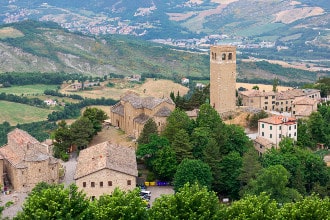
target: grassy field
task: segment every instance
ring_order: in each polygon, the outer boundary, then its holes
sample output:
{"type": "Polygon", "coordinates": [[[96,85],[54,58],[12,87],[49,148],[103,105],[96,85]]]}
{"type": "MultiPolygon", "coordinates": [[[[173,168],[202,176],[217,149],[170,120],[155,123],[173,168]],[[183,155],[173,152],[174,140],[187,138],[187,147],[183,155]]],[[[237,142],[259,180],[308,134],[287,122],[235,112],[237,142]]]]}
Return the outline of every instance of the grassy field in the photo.
{"type": "Polygon", "coordinates": [[[111,98],[117,100],[128,91],[132,91],[137,93],[143,96],[149,96],[161,98],[164,97],[169,97],[172,90],[176,95],[179,90],[180,95],[184,95],[188,92],[188,88],[169,80],[155,80],[149,79],[143,84],[136,84],[128,83],[124,80],[119,80],[115,82],[115,87],[111,88],[106,86],[103,82],[100,87],[96,87],[92,90],[87,90],[76,92],[70,92],[66,91],[65,86],[61,89],[61,93],[71,94],[75,94],[79,95],[83,97],[94,98],[102,98],[100,97],[111,98]]]}
{"type": "Polygon", "coordinates": [[[27,123],[39,121],[46,120],[48,115],[53,111],[45,109],[30,106],[22,104],[4,101],[0,101],[0,123],[2,123],[6,121],[10,123],[10,125],[22,124],[27,123]]]}
{"type": "Polygon", "coordinates": [[[0,93],[3,93],[19,95],[23,94],[32,95],[43,94],[46,89],[50,89],[53,90],[57,88],[57,85],[26,85],[24,86],[15,86],[4,88],[0,88],[0,93]]]}
{"type": "Polygon", "coordinates": [[[6,27],[1,29],[0,30],[0,39],[11,38],[21,37],[25,35],[20,31],[11,27],[6,27]]]}

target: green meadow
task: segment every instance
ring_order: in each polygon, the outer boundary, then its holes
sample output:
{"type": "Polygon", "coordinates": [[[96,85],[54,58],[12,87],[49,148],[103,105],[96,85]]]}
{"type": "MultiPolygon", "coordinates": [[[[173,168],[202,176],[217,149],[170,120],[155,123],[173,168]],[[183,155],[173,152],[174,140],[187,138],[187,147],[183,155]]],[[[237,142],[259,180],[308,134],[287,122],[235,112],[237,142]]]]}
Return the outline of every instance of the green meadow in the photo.
{"type": "Polygon", "coordinates": [[[45,90],[53,90],[57,89],[57,85],[42,85],[38,84],[40,85],[31,85],[17,86],[13,86],[4,88],[0,88],[0,93],[4,93],[18,95],[24,94],[25,95],[43,95],[45,90]]]}
{"type": "Polygon", "coordinates": [[[47,120],[47,116],[52,112],[51,110],[39,108],[22,104],[4,101],[0,101],[0,123],[2,123],[5,121],[9,122],[11,126],[12,125],[21,124],[33,122],[45,120],[47,120]]]}

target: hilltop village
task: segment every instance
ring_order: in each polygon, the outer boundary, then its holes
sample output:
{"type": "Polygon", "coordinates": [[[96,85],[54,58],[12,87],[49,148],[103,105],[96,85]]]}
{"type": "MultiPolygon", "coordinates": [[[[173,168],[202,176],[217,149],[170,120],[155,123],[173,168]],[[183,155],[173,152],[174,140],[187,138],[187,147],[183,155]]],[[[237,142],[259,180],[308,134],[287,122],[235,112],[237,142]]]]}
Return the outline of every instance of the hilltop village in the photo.
{"type": "MultiPolygon", "coordinates": [[[[182,111],[176,107],[176,98],[141,96],[131,91],[121,95],[120,101],[109,107],[110,116],[103,121],[103,129],[116,129],[121,131],[132,140],[128,146],[114,143],[111,136],[106,141],[79,150],[79,155],[75,157],[77,149],[70,145],[70,161],[75,161],[74,170],[68,170],[64,162],[54,157],[53,148],[54,142],[40,142],[29,134],[18,128],[8,133],[8,142],[0,148],[0,182],[4,194],[17,193],[29,193],[41,182],[52,184],[60,183],[70,175],[71,181],[92,201],[100,199],[104,195],[109,195],[118,189],[129,192],[138,186],[151,188],[156,185],[173,188],[172,193],[191,180],[188,172],[197,173],[193,178],[208,187],[216,190],[219,201],[226,203],[239,199],[242,194],[249,193],[258,194],[266,189],[254,186],[266,176],[273,168],[287,179],[278,198],[268,190],[269,195],[279,203],[291,202],[300,199],[303,194],[325,191],[324,195],[328,195],[327,185],[329,181],[323,159],[316,158],[303,150],[298,150],[292,147],[298,140],[299,120],[307,120],[310,115],[317,112],[322,100],[318,89],[291,89],[284,91],[278,91],[275,84],[272,91],[250,90],[236,91],[236,46],[210,46],[210,71],[209,102],[189,111],[182,111]],[[257,128],[253,135],[245,133],[243,128],[236,125],[226,124],[222,121],[243,112],[250,114],[262,112],[267,112],[266,116],[257,120],[257,128]],[[275,164],[273,160],[274,155],[288,159],[285,151],[290,151],[295,160],[297,167],[293,172],[306,172],[300,176],[296,173],[290,176],[284,164],[275,164]],[[306,157],[310,159],[321,174],[311,178],[307,176],[317,171],[306,168],[301,160],[306,157]],[[245,178],[242,170],[247,169],[245,163],[255,163],[255,169],[245,178]],[[268,165],[263,168],[258,160],[270,151],[266,158],[268,165]],[[186,163],[184,174],[178,174],[186,163]],[[145,175],[146,170],[153,171],[152,178],[150,173],[145,175]]],[[[141,195],[150,209],[150,192],[142,189],[141,195]]],[[[326,149],[325,143],[317,143],[314,149],[326,149]]],[[[182,83],[190,82],[185,78],[182,83]]]]}

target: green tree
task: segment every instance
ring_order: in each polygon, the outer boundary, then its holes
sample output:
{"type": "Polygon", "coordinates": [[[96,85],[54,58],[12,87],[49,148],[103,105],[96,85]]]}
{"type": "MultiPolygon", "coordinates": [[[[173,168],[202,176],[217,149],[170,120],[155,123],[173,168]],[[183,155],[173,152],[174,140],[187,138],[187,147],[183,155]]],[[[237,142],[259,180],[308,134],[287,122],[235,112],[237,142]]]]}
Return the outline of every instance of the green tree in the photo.
{"type": "Polygon", "coordinates": [[[204,151],[211,137],[211,135],[208,128],[202,127],[196,127],[193,132],[191,136],[191,141],[193,149],[192,150],[193,155],[195,159],[198,159],[203,160],[204,155],[204,151]]]}
{"type": "Polygon", "coordinates": [[[132,191],[127,192],[123,191],[118,188],[116,188],[111,195],[103,195],[97,200],[95,200],[90,204],[89,211],[90,214],[89,219],[129,219],[133,219],[139,220],[148,219],[148,214],[146,208],[146,204],[140,197],[140,190],[137,188],[132,191]]]}
{"type": "Polygon", "coordinates": [[[150,134],[150,139],[149,143],[139,145],[136,153],[138,158],[143,158],[148,169],[152,170],[153,168],[153,161],[156,157],[157,152],[161,149],[166,146],[170,146],[168,139],[164,137],[156,135],[157,134],[152,134],[151,136],[150,134]]]}
{"type": "Polygon", "coordinates": [[[191,120],[185,112],[179,109],[175,109],[167,119],[167,123],[165,128],[162,134],[162,136],[166,137],[170,142],[171,144],[176,134],[182,129],[186,130],[187,133],[190,134],[193,128],[193,124],[191,120]]]}
{"type": "Polygon", "coordinates": [[[92,138],[95,133],[94,131],[93,124],[89,119],[85,117],[81,117],[73,123],[72,124],[70,127],[72,140],[72,143],[76,145],[79,149],[83,149],[87,147],[92,138]]]}
{"type": "Polygon", "coordinates": [[[186,184],[181,188],[173,195],[163,195],[154,202],[149,214],[150,219],[162,219],[169,220],[192,219],[207,220],[218,219],[217,215],[220,209],[218,199],[215,193],[211,191],[208,191],[208,187],[203,187],[195,183],[191,185],[186,184]]]}
{"type": "Polygon", "coordinates": [[[168,181],[173,180],[173,178],[177,168],[177,162],[175,153],[171,147],[167,145],[163,147],[156,152],[155,158],[152,162],[152,169],[158,179],[168,181]]]}
{"type": "Polygon", "coordinates": [[[308,124],[306,119],[298,119],[297,128],[297,146],[304,147],[308,147],[312,149],[316,146],[316,143],[314,142],[308,127],[308,124]]]}
{"type": "Polygon", "coordinates": [[[324,120],[320,112],[313,112],[310,116],[309,118],[308,125],[311,136],[316,143],[325,143],[326,141],[325,127],[324,120]]]}
{"type": "Polygon", "coordinates": [[[238,199],[239,197],[240,183],[238,179],[239,176],[241,172],[242,164],[242,158],[238,152],[233,151],[227,155],[225,155],[222,159],[220,163],[220,178],[221,184],[219,189],[215,190],[223,195],[229,196],[230,198],[234,199],[238,199]]]}
{"type": "Polygon", "coordinates": [[[276,201],[270,198],[270,196],[265,193],[261,193],[260,195],[248,195],[238,201],[234,202],[220,213],[219,219],[267,219],[271,220],[276,218],[278,212],[277,203],[276,201]]]}
{"type": "Polygon", "coordinates": [[[86,108],[86,109],[83,114],[83,117],[85,117],[89,119],[92,122],[94,130],[94,134],[96,134],[102,130],[102,122],[108,118],[107,114],[102,110],[97,108],[86,108]]]}
{"type": "Polygon", "coordinates": [[[249,182],[253,179],[255,179],[257,174],[262,168],[262,167],[258,159],[259,159],[258,152],[252,147],[243,155],[242,162],[242,168],[240,173],[238,177],[239,182],[240,180],[241,190],[240,194],[241,196],[244,192],[245,188],[249,182]]]}
{"type": "Polygon", "coordinates": [[[145,144],[149,143],[150,139],[150,135],[153,134],[158,134],[157,125],[154,121],[154,120],[150,118],[145,124],[143,129],[137,141],[139,145],[140,144],[145,144]]]}
{"type": "Polygon", "coordinates": [[[322,199],[315,195],[310,196],[306,197],[300,201],[293,203],[288,203],[283,206],[279,211],[279,214],[278,219],[307,219],[305,220],[312,219],[329,219],[330,213],[330,201],[329,197],[322,199]]]}
{"type": "Polygon", "coordinates": [[[63,119],[60,123],[59,121],[58,128],[55,130],[54,135],[55,140],[54,145],[54,155],[56,158],[60,158],[61,156],[67,152],[67,151],[71,146],[73,141],[72,137],[72,133],[71,131],[64,120],[63,119]]]}
{"type": "Polygon", "coordinates": [[[273,92],[277,92],[277,88],[279,84],[279,80],[276,76],[273,81],[273,83],[272,87],[273,85],[272,90],[273,92]]]}
{"type": "Polygon", "coordinates": [[[243,128],[239,126],[235,125],[226,125],[223,131],[225,134],[226,139],[221,149],[222,154],[227,154],[233,151],[239,152],[238,153],[242,156],[250,147],[254,147],[252,143],[245,133],[243,128]]]}
{"type": "Polygon", "coordinates": [[[198,114],[198,116],[196,120],[196,127],[201,127],[208,128],[210,132],[217,128],[225,126],[221,118],[218,113],[211,105],[207,104],[203,104],[202,106],[201,104],[200,110],[198,114]]]}
{"type": "Polygon", "coordinates": [[[277,202],[282,203],[290,202],[300,200],[301,196],[296,190],[288,187],[287,186],[289,182],[290,173],[281,165],[274,165],[267,168],[262,169],[255,180],[251,180],[248,185],[249,185],[249,189],[247,190],[247,194],[251,194],[258,195],[263,192],[265,192],[270,195],[270,198],[275,199],[277,202]]]}
{"type": "Polygon", "coordinates": [[[40,187],[41,189],[33,191],[27,198],[23,206],[23,211],[19,212],[14,219],[21,220],[19,219],[24,219],[28,220],[33,219],[86,219],[86,212],[89,205],[89,201],[82,192],[79,192],[77,186],[71,185],[65,189],[63,185],[49,185],[49,187],[45,186],[40,187]]]}
{"type": "Polygon", "coordinates": [[[176,154],[177,162],[180,163],[184,158],[193,159],[192,150],[192,146],[189,140],[189,136],[187,132],[183,129],[180,129],[174,136],[172,140],[172,148],[176,154]]]}
{"type": "Polygon", "coordinates": [[[205,163],[199,160],[184,159],[179,165],[175,174],[174,179],[174,190],[177,191],[187,183],[191,183],[191,184],[196,182],[203,186],[205,186],[209,189],[211,188],[212,180],[212,175],[210,167],[205,163]]]}

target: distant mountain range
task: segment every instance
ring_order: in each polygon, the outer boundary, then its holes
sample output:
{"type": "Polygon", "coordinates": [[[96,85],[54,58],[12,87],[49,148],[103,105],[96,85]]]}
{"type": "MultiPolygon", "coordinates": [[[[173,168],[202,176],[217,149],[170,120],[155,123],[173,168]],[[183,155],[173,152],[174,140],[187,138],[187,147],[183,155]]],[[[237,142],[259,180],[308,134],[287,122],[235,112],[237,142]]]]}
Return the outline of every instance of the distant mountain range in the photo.
{"type": "Polygon", "coordinates": [[[298,59],[315,60],[323,65],[329,65],[330,53],[330,7],[329,0],[196,0],[78,0],[12,0],[6,1],[0,0],[0,23],[10,23],[28,19],[33,19],[43,21],[53,21],[70,30],[91,34],[120,34],[135,35],[146,39],[187,48],[201,49],[206,48],[211,44],[224,44],[229,43],[237,45],[241,50],[249,55],[261,56],[269,58],[293,60],[298,59]],[[260,49],[256,54],[255,49],[260,49]]]}

